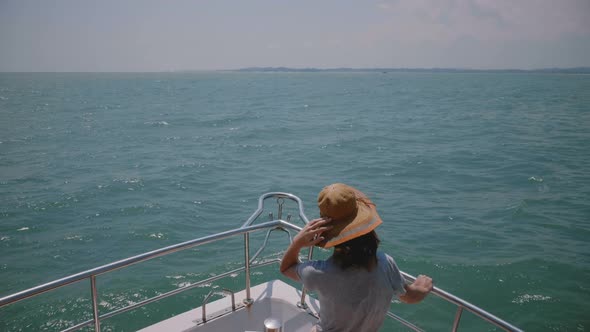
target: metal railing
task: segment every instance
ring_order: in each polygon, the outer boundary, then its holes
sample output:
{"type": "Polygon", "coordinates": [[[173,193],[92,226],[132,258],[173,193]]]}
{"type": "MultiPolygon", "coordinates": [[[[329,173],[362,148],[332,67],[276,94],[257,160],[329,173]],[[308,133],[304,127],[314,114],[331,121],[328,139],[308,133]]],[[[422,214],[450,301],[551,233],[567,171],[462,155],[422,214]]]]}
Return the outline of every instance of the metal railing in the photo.
{"type": "MultiPolygon", "coordinates": [[[[272,192],[260,196],[257,209],[245,223],[239,228],[187,241],[144,253],[75,274],[0,298],[0,308],[10,304],[84,280],[89,280],[92,300],[93,319],[85,321],[61,331],[64,332],[76,331],[84,327],[93,325],[96,332],[100,331],[100,321],[163,299],[241,272],[245,272],[245,282],[246,298],[242,301],[246,305],[251,305],[253,301],[250,295],[250,269],[280,263],[280,259],[273,259],[258,263],[254,260],[267,245],[268,237],[273,230],[280,230],[288,232],[290,241],[291,236],[288,230],[298,231],[302,228],[290,223],[291,216],[287,216],[287,221],[282,220],[283,206],[285,198],[294,201],[297,205],[300,219],[305,223],[310,222],[304,213],[302,201],[296,196],[288,193],[272,192]],[[98,292],[96,280],[97,276],[139,263],[176,252],[243,234],[244,240],[244,266],[170,291],[101,315],[98,306],[98,292]],[[278,219],[254,224],[264,209],[264,201],[269,198],[276,198],[278,205],[278,219]],[[262,230],[268,230],[263,244],[254,257],[250,259],[249,234],[262,230]]],[[[463,310],[467,310],[479,317],[504,330],[520,332],[520,329],[476,306],[434,286],[432,294],[458,306],[453,324],[452,331],[457,331],[463,310]]],[[[396,320],[415,331],[422,331],[419,327],[388,311],[387,316],[396,320]]],[[[305,302],[306,291],[302,289],[300,301],[297,305],[306,309],[305,302]]],[[[409,281],[416,280],[412,275],[402,272],[403,276],[409,281]]],[[[313,247],[309,249],[308,259],[312,259],[313,247]]],[[[271,213],[270,219],[274,219],[271,213]]]]}

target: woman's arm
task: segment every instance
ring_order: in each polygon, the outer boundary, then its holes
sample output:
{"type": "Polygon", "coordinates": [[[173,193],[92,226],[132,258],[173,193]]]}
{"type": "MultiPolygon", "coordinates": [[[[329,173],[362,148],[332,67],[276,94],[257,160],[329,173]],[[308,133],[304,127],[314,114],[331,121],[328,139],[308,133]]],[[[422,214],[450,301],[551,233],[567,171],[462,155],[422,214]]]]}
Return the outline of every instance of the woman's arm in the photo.
{"type": "Polygon", "coordinates": [[[331,226],[326,226],[331,220],[320,218],[319,219],[315,219],[310,222],[294,237],[292,242],[286,251],[282,259],[280,267],[281,273],[293,280],[300,281],[296,271],[296,267],[299,262],[299,253],[302,248],[312,246],[318,244],[325,239],[320,235],[325,231],[331,228],[331,226]]]}
{"type": "Polygon", "coordinates": [[[400,301],[405,303],[412,304],[420,302],[426,297],[433,287],[433,283],[431,278],[427,276],[423,275],[419,275],[416,279],[412,284],[405,285],[406,294],[399,296],[400,301]]]}

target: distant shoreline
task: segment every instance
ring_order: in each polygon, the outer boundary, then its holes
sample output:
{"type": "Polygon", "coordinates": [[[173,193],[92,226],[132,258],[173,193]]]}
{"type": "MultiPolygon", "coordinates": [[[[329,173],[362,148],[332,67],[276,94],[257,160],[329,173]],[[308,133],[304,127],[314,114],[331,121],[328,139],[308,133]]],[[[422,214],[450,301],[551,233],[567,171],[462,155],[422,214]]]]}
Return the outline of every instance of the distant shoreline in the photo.
{"type": "Polygon", "coordinates": [[[276,73],[381,73],[385,74],[390,73],[402,73],[406,72],[413,73],[534,73],[557,74],[590,74],[590,67],[550,68],[526,69],[481,69],[459,68],[348,68],[344,67],[340,68],[316,68],[312,67],[308,68],[274,67],[247,67],[245,68],[232,69],[182,70],[156,71],[55,71],[0,71],[0,74],[16,74],[20,73],[25,74],[52,74],[139,74],[174,73],[209,73],[213,72],[276,73]]]}
{"type": "Polygon", "coordinates": [[[221,70],[219,71],[242,72],[328,72],[379,72],[383,73],[396,72],[414,72],[437,73],[556,73],[579,74],[590,74],[590,67],[556,68],[522,69],[472,69],[450,68],[328,68],[324,69],[320,68],[300,68],[278,67],[247,67],[249,68],[244,68],[229,70],[221,70]]]}

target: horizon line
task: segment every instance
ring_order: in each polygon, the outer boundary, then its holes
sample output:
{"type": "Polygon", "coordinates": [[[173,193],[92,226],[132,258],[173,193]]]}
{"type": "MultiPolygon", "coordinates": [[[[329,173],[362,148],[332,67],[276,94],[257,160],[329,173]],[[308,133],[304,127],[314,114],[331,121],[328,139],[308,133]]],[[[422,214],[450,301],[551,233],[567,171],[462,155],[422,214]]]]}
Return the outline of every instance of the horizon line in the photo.
{"type": "Polygon", "coordinates": [[[171,73],[204,72],[216,72],[225,71],[236,72],[240,71],[244,72],[251,71],[347,71],[438,71],[461,72],[506,72],[510,71],[517,72],[541,72],[564,71],[570,72],[579,71],[590,72],[590,66],[558,67],[544,67],[527,69],[519,68],[473,68],[451,67],[299,67],[277,66],[250,66],[250,67],[215,69],[186,69],[164,70],[158,70],[104,71],[69,70],[59,71],[0,71],[0,73],[171,73]]]}

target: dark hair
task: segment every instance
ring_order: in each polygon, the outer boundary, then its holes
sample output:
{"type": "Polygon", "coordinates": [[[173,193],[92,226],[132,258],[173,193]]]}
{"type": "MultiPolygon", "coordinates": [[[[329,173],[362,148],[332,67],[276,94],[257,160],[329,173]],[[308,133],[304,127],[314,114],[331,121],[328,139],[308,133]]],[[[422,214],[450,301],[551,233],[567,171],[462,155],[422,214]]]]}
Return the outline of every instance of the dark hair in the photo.
{"type": "Polygon", "coordinates": [[[335,264],[343,269],[347,269],[353,267],[362,267],[370,271],[377,261],[376,253],[380,241],[375,231],[371,231],[371,232],[335,246],[334,252],[332,256],[335,264]]]}

